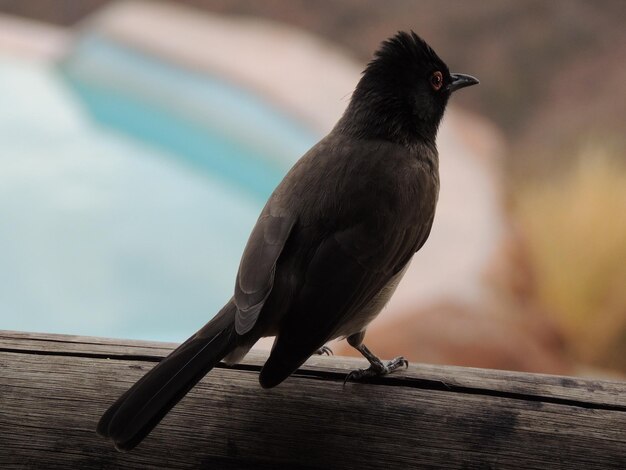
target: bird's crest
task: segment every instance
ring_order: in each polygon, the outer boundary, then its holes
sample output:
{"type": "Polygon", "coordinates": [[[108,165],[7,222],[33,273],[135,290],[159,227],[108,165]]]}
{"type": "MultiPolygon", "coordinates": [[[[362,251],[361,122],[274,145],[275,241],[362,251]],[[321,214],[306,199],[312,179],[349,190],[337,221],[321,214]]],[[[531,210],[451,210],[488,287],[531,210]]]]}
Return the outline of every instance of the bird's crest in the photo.
{"type": "Polygon", "coordinates": [[[395,35],[382,43],[379,49],[375,52],[374,57],[367,67],[365,72],[372,71],[378,69],[391,70],[395,69],[394,65],[399,66],[406,66],[412,64],[433,64],[439,67],[445,67],[445,63],[440,59],[432,48],[420,37],[413,30],[409,33],[401,31],[395,35]]]}

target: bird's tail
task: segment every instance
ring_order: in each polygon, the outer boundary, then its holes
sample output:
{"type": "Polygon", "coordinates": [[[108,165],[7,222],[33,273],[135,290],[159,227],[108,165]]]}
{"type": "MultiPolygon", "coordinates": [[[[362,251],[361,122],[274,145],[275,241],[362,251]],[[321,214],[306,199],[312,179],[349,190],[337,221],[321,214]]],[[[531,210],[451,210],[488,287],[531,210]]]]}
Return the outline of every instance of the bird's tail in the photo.
{"type": "Polygon", "coordinates": [[[234,320],[236,308],[230,301],[211,321],[160,362],[118,399],[102,416],[97,427],[98,434],[111,439],[118,450],[130,450],[140,443],[152,430],[175,404],[223,358],[236,347],[234,320]]]}

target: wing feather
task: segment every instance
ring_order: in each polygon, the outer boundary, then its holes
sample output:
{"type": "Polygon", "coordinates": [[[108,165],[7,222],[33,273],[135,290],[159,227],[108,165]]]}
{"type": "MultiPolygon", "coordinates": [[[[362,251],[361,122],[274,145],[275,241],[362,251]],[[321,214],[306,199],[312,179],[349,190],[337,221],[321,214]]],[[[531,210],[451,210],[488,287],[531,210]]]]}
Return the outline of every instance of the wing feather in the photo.
{"type": "Polygon", "coordinates": [[[236,280],[234,299],[237,310],[235,318],[235,327],[237,334],[243,335],[252,329],[273,287],[276,265],[279,257],[288,239],[295,222],[295,218],[285,215],[272,215],[269,210],[265,210],[254,227],[243,254],[236,280]]]}

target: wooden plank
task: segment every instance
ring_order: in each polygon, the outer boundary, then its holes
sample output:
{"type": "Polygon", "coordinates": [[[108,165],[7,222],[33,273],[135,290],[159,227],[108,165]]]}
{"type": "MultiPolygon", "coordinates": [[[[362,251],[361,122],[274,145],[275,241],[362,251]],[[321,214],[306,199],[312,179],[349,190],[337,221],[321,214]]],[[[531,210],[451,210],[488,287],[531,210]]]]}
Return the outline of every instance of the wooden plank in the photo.
{"type": "Polygon", "coordinates": [[[191,468],[208,465],[218,468],[405,468],[415,467],[470,468],[523,466],[527,468],[564,467],[623,468],[626,463],[626,428],[623,383],[572,379],[564,385],[562,378],[470,369],[418,366],[411,369],[401,378],[386,378],[374,384],[341,384],[345,371],[361,361],[317,357],[310,366],[274,390],[264,391],[258,386],[256,371],[264,356],[256,353],[241,369],[216,369],[168,416],[143,445],[130,454],[119,454],[92,432],[98,417],[110,402],[139,377],[172,347],[157,343],[4,333],[0,335],[0,402],[0,463],[2,468],[67,467],[68,463],[81,468],[191,468]],[[454,378],[454,387],[415,387],[413,375],[454,378]],[[521,386],[529,386],[550,396],[538,400],[538,395],[523,397],[521,386]],[[598,390],[613,400],[608,405],[599,401],[598,390]],[[479,382],[483,389],[463,389],[479,382]],[[586,393],[595,399],[584,400],[586,393]]]}
{"type": "Polygon", "coordinates": [[[128,356],[135,356],[148,358],[152,357],[156,362],[173,350],[179,344],[175,343],[144,341],[140,340],[118,339],[43,333],[32,333],[0,330],[0,348],[6,350],[46,352],[50,353],[95,355],[115,357],[128,356]]]}
{"type": "Polygon", "coordinates": [[[626,412],[597,409],[526,400],[380,384],[349,384],[344,388],[341,380],[297,375],[273,390],[260,389],[254,370],[216,369],[195,388],[164,420],[142,445],[129,454],[120,454],[94,433],[95,424],[107,405],[151,367],[151,362],[57,355],[44,355],[0,352],[0,468],[112,468],[404,468],[626,468],[626,412]]]}
{"type": "MultiPolygon", "coordinates": [[[[519,396],[528,399],[532,397],[545,401],[566,402],[571,401],[579,406],[598,406],[626,410],[626,396],[623,382],[484,369],[449,366],[437,366],[425,364],[411,364],[407,370],[399,371],[390,376],[373,381],[379,384],[401,384],[408,387],[455,391],[478,394],[489,394],[498,393],[512,397],[519,396]]],[[[5,331],[0,330],[0,350],[45,352],[53,354],[78,354],[100,357],[159,361],[178,344],[134,340],[5,331]]],[[[311,358],[303,367],[300,373],[334,378],[340,380],[351,370],[368,365],[366,361],[353,358],[320,356],[311,358]]],[[[260,370],[267,357],[267,353],[252,350],[237,369],[260,370]]]]}

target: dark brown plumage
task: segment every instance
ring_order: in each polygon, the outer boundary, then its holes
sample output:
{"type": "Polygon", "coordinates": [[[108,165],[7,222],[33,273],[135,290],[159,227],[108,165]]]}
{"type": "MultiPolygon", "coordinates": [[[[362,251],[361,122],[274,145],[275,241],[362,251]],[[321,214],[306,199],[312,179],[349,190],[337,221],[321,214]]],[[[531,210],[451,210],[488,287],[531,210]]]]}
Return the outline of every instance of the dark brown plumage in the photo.
{"type": "Polygon", "coordinates": [[[436,133],[451,92],[478,82],[470,76],[449,73],[448,68],[425,42],[414,34],[400,33],[382,44],[357,85],[348,108],[333,130],[296,163],[268,200],[252,232],[241,261],[233,297],[218,315],[141,379],[109,408],[98,423],[98,433],[113,440],[119,450],[133,449],[163,417],[220,359],[232,364],[241,359],[261,336],[277,336],[271,353],[259,376],[262,387],[277,386],[329,340],[344,337],[370,361],[371,368],[350,373],[352,379],[388,373],[407,362],[400,357],[385,365],[362,344],[366,327],[388,300],[414,253],[426,242],[433,222],[439,187],[436,133]]]}

